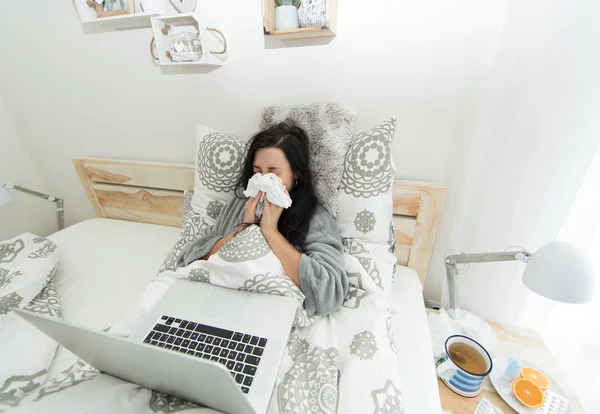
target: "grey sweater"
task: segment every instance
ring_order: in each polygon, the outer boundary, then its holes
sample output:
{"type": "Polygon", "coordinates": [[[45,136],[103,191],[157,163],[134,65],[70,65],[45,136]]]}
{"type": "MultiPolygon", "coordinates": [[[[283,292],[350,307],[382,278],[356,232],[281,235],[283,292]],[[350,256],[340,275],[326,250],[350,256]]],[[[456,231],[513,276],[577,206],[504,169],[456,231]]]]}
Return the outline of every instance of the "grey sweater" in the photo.
{"type": "MultiPolygon", "coordinates": [[[[301,288],[305,296],[305,307],[309,315],[326,315],[339,310],[348,291],[349,285],[345,270],[342,244],[337,225],[334,219],[322,206],[318,205],[311,220],[308,233],[304,242],[300,248],[302,254],[299,268],[301,288]]],[[[246,200],[235,197],[222,211],[215,225],[208,229],[191,243],[185,247],[177,262],[177,267],[183,267],[207,255],[216,243],[226,235],[231,233],[243,222],[244,208],[246,200]]]]}

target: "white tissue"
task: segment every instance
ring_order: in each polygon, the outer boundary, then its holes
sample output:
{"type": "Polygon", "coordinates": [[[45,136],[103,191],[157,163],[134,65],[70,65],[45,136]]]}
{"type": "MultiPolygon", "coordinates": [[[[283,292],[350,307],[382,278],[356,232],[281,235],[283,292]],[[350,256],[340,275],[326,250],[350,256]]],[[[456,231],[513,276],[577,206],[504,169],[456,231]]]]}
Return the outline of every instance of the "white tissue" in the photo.
{"type": "Polygon", "coordinates": [[[270,173],[263,175],[260,173],[255,173],[248,182],[247,189],[242,193],[247,197],[256,197],[259,191],[263,191],[263,196],[259,202],[256,210],[256,214],[259,219],[262,215],[264,210],[264,197],[266,196],[269,202],[286,209],[292,205],[292,200],[285,192],[286,188],[283,184],[281,180],[277,175],[270,173]]]}

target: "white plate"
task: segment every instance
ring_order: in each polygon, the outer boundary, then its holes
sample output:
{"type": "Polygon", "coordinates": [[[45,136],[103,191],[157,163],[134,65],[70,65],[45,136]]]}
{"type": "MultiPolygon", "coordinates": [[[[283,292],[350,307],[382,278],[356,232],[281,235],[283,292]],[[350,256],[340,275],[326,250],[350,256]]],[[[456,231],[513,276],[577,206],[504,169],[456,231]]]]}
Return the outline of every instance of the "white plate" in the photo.
{"type": "MultiPolygon", "coordinates": [[[[517,400],[512,391],[512,384],[505,380],[503,375],[508,365],[508,356],[498,356],[493,359],[493,369],[489,376],[491,382],[497,392],[508,405],[520,414],[540,414],[540,410],[526,407],[517,400]]],[[[522,363],[524,367],[532,367],[542,372],[547,376],[551,383],[550,390],[560,396],[568,398],[565,392],[555,380],[544,372],[544,370],[532,363],[523,359],[522,363]]],[[[570,414],[573,412],[571,404],[567,412],[570,414]]]]}

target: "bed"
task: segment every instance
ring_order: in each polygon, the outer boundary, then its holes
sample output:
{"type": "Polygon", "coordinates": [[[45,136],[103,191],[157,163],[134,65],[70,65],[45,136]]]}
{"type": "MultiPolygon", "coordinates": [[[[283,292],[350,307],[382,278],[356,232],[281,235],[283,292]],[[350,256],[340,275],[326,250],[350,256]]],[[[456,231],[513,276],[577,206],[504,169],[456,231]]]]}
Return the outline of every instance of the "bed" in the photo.
{"type": "MultiPolygon", "coordinates": [[[[67,228],[48,237],[61,248],[61,261],[55,281],[65,320],[99,330],[107,328],[126,311],[131,302],[142,294],[146,285],[154,278],[163,259],[179,236],[183,205],[183,191],[193,187],[193,167],[186,165],[91,159],[76,159],[74,163],[97,217],[67,228]],[[110,297],[110,307],[104,306],[110,297]]],[[[394,219],[396,235],[398,265],[389,306],[391,311],[398,364],[404,374],[401,379],[406,413],[440,413],[441,411],[422,291],[445,198],[445,188],[439,185],[395,180],[394,185],[394,219]]],[[[75,356],[60,347],[49,371],[49,378],[53,378],[74,362],[75,356]]]]}

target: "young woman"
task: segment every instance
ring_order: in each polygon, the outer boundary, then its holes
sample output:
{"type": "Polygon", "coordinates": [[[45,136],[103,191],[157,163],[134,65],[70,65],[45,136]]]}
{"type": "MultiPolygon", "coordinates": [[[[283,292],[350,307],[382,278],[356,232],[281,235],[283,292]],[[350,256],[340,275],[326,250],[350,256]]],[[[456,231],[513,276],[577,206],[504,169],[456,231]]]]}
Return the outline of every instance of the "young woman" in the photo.
{"type": "Polygon", "coordinates": [[[281,262],[287,275],[304,292],[306,309],[309,314],[326,315],[339,309],[348,291],[349,286],[345,271],[342,244],[335,219],[316,201],[309,166],[308,138],[303,129],[282,122],[254,136],[250,144],[243,171],[238,182],[236,196],[222,211],[215,226],[186,247],[178,260],[178,267],[185,266],[197,260],[206,260],[247,227],[254,224],[259,225],[263,234],[271,249],[281,262]],[[256,210],[261,194],[254,198],[245,198],[241,193],[246,187],[249,179],[257,172],[263,174],[274,173],[282,180],[292,200],[292,205],[288,210],[272,204],[265,198],[263,216],[259,219],[256,215],[256,210]]]}

